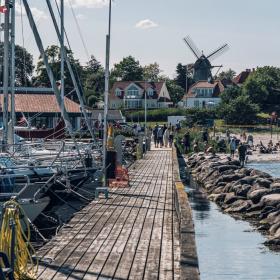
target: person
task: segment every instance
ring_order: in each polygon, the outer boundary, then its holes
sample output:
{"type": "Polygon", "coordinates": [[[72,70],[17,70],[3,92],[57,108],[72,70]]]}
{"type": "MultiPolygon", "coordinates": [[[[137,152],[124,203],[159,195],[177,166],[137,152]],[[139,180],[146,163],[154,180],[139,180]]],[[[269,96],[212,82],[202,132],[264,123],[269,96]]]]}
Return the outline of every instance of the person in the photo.
{"type": "Polygon", "coordinates": [[[184,146],[185,150],[186,151],[184,151],[186,155],[190,150],[190,133],[187,131],[184,136],[183,141],[184,146]]]}
{"type": "Polygon", "coordinates": [[[246,158],[247,149],[246,145],[242,142],[241,142],[238,149],[239,155],[239,159],[241,167],[244,167],[246,158]]]}
{"type": "Polygon", "coordinates": [[[154,144],[157,149],[158,147],[158,140],[157,136],[159,127],[158,128],[158,124],[156,124],[156,126],[154,128],[152,134],[153,132],[154,144]]]}
{"type": "Polygon", "coordinates": [[[176,132],[179,132],[181,128],[180,122],[181,121],[177,120],[176,127],[176,132]]]}
{"type": "Polygon", "coordinates": [[[229,145],[230,147],[230,157],[234,158],[236,147],[236,142],[235,138],[231,138],[229,145]]]}
{"type": "Polygon", "coordinates": [[[230,131],[228,128],[226,131],[226,136],[228,140],[228,142],[229,144],[231,140],[230,135],[230,131]]]}
{"type": "Polygon", "coordinates": [[[202,140],[204,143],[208,143],[208,131],[209,130],[205,129],[202,134],[202,140]]]}
{"type": "Polygon", "coordinates": [[[163,138],[164,140],[164,147],[167,148],[168,147],[170,132],[170,128],[166,128],[164,132],[163,138]]]}
{"type": "Polygon", "coordinates": [[[171,149],[174,140],[174,136],[173,127],[170,129],[169,140],[169,146],[171,149]]]}
{"type": "Polygon", "coordinates": [[[158,129],[157,136],[157,140],[160,147],[161,149],[163,145],[163,142],[164,128],[165,127],[162,127],[158,129]]]}

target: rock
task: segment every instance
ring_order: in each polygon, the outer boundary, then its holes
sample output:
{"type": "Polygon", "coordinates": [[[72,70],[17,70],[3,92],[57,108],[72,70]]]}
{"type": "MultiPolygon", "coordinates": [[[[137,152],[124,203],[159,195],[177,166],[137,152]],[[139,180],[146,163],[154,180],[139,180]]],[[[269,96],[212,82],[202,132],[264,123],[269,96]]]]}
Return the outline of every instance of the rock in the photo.
{"type": "Polygon", "coordinates": [[[270,178],[273,177],[269,174],[265,172],[263,172],[259,170],[253,169],[250,174],[250,176],[258,175],[258,177],[266,178],[270,178]]]}
{"type": "Polygon", "coordinates": [[[280,194],[268,194],[270,195],[266,195],[262,197],[261,201],[264,205],[269,206],[275,206],[279,204],[280,202],[280,194]]]}
{"type": "Polygon", "coordinates": [[[273,182],[270,186],[271,189],[280,189],[280,182],[273,182]]]}
{"type": "Polygon", "coordinates": [[[211,200],[220,205],[221,204],[222,204],[226,196],[226,194],[224,193],[220,193],[222,194],[212,194],[209,196],[208,197],[209,200],[211,200]]]}
{"type": "Polygon", "coordinates": [[[270,235],[275,235],[275,234],[280,227],[280,222],[274,224],[270,227],[269,231],[270,235]]]}
{"type": "Polygon", "coordinates": [[[221,181],[224,182],[229,182],[236,181],[240,180],[243,176],[244,175],[236,174],[228,174],[230,175],[225,175],[221,177],[221,181]]]}
{"type": "Polygon", "coordinates": [[[224,165],[217,167],[218,171],[221,172],[227,171],[230,170],[234,170],[239,169],[239,167],[235,165],[224,165]]]}
{"type": "Polygon", "coordinates": [[[254,177],[250,176],[245,176],[247,177],[242,178],[236,182],[242,185],[246,184],[247,185],[253,185],[253,183],[254,183],[256,179],[254,177]]]}
{"type": "Polygon", "coordinates": [[[236,196],[234,192],[232,192],[227,194],[226,195],[226,196],[224,200],[224,203],[227,204],[231,204],[240,199],[243,199],[243,197],[240,197],[236,196]]]}
{"type": "Polygon", "coordinates": [[[246,184],[244,185],[239,185],[235,186],[232,188],[236,195],[238,196],[247,197],[247,193],[251,190],[251,185],[246,185],[246,184]]]}
{"type": "Polygon", "coordinates": [[[268,188],[266,189],[270,188],[271,182],[271,181],[267,179],[260,178],[255,180],[255,184],[256,184],[262,188],[268,188]]]}
{"type": "Polygon", "coordinates": [[[259,189],[251,192],[247,195],[247,198],[251,200],[254,204],[257,204],[261,199],[264,195],[268,194],[269,190],[268,190],[264,188],[263,189],[259,189]]]}
{"type": "Polygon", "coordinates": [[[246,211],[246,210],[250,208],[251,204],[251,202],[247,200],[239,200],[241,199],[237,200],[233,203],[232,204],[230,207],[225,210],[225,212],[230,213],[242,213],[246,211]]]}

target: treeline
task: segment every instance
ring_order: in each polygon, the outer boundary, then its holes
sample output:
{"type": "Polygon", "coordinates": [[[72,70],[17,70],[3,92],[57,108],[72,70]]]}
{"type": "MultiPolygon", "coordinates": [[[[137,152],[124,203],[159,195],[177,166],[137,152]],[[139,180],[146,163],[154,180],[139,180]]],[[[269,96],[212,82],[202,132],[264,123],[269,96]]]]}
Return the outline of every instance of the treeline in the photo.
{"type": "MultiPolygon", "coordinates": [[[[173,80],[162,74],[159,64],[155,62],[148,65],[142,66],[138,60],[131,56],[129,56],[122,59],[119,63],[115,64],[111,70],[110,77],[110,85],[112,86],[115,81],[128,81],[132,80],[143,81],[166,81],[173,103],[179,102],[182,98],[186,89],[186,69],[182,64],[178,64],[176,71],[176,76],[173,80]]],[[[104,88],[105,70],[101,63],[92,55],[86,65],[81,65],[80,61],[74,57],[73,52],[66,48],[67,54],[80,86],[83,90],[85,100],[89,106],[94,106],[96,102],[103,99],[104,88]]],[[[42,58],[40,57],[35,67],[33,56],[24,48],[17,45],[15,50],[16,80],[15,79],[16,86],[21,86],[28,87],[32,86],[37,87],[50,87],[51,85],[42,58]]],[[[45,52],[48,57],[48,61],[53,71],[54,76],[57,81],[61,79],[60,65],[61,61],[60,46],[53,45],[46,48],[45,52]]],[[[65,69],[65,86],[66,94],[73,90],[73,86],[70,74],[66,66],[65,69]]],[[[3,43],[0,43],[0,56],[3,60],[3,43]]],[[[1,67],[0,80],[1,84],[3,81],[3,67],[1,67]]]]}
{"type": "Polygon", "coordinates": [[[279,117],[280,111],[280,69],[276,67],[266,66],[258,68],[250,74],[248,78],[242,86],[229,86],[221,95],[221,103],[217,110],[217,116],[225,120],[226,123],[231,124],[252,124],[260,122],[259,113],[265,113],[269,117],[272,112],[276,112],[279,117]]]}

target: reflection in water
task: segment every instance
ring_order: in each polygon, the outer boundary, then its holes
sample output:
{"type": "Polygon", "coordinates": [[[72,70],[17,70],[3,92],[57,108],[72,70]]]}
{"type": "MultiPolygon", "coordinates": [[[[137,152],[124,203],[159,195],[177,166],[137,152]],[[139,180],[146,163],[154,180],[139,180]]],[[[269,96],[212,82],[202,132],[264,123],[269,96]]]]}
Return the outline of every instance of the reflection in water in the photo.
{"type": "MultiPolygon", "coordinates": [[[[201,280],[267,280],[280,280],[280,254],[270,251],[262,244],[266,239],[258,232],[254,231],[252,227],[246,222],[234,219],[228,215],[221,212],[216,205],[208,200],[205,194],[201,192],[194,186],[186,185],[186,191],[188,192],[193,213],[196,236],[196,242],[198,254],[200,271],[201,275],[201,280]]],[[[187,179],[182,159],[178,160],[182,165],[181,172],[183,179],[187,179]]]]}

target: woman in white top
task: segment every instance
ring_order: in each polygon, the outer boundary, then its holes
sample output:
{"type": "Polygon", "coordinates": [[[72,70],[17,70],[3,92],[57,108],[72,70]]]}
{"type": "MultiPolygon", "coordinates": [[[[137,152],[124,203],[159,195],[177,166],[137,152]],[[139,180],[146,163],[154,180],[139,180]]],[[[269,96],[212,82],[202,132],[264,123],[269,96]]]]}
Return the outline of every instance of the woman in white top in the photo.
{"type": "Polygon", "coordinates": [[[167,149],[168,146],[170,133],[170,129],[168,128],[167,128],[164,133],[163,140],[164,138],[164,145],[167,149]]]}

